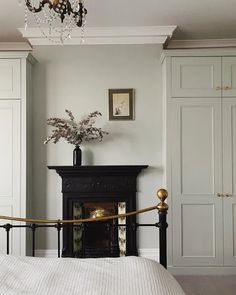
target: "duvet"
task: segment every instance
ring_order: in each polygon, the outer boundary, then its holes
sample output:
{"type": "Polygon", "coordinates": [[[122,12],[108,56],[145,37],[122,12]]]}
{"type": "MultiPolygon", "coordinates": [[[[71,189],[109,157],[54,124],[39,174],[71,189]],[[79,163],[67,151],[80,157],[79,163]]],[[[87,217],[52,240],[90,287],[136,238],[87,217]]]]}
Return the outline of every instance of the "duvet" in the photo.
{"type": "Polygon", "coordinates": [[[58,295],[184,295],[184,293],[179,285],[169,272],[165,270],[162,266],[154,261],[138,257],[111,258],[83,259],[63,258],[59,259],[23,257],[0,255],[0,295],[11,295],[17,294],[58,295]]]}

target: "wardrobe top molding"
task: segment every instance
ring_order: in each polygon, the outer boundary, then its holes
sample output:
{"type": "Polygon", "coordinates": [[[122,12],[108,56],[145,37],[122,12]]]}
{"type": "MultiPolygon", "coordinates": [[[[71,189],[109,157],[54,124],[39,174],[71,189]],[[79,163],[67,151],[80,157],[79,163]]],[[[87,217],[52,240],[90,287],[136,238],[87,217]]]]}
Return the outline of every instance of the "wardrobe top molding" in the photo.
{"type": "Polygon", "coordinates": [[[26,52],[31,52],[33,50],[31,46],[26,42],[0,42],[0,51],[9,51],[26,52]]]}
{"type": "Polygon", "coordinates": [[[8,52],[0,51],[0,59],[19,59],[26,60],[31,64],[33,65],[37,63],[37,61],[31,53],[27,52],[16,52],[18,51],[12,52],[8,52]]]}
{"type": "Polygon", "coordinates": [[[0,42],[0,59],[26,59],[33,65],[37,62],[36,60],[31,53],[32,53],[33,49],[27,42],[0,42]]]}
{"type": "Polygon", "coordinates": [[[236,48],[226,48],[228,49],[222,48],[218,48],[216,49],[184,49],[178,50],[180,49],[174,50],[163,50],[162,54],[160,59],[161,63],[168,57],[192,57],[203,56],[205,57],[210,56],[208,57],[217,56],[221,57],[224,56],[236,56],[236,48]]]}

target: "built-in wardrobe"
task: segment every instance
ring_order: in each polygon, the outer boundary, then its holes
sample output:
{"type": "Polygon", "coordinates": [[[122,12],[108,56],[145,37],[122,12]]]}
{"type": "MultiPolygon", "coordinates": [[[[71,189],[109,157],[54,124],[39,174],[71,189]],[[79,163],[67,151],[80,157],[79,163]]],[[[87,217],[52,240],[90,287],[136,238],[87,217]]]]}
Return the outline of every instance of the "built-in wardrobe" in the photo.
{"type": "Polygon", "coordinates": [[[236,273],[236,265],[236,50],[224,50],[174,50],[164,52],[162,59],[163,67],[164,95],[164,117],[166,184],[170,194],[170,204],[169,221],[170,225],[169,238],[169,264],[175,273],[216,273],[221,271],[227,273],[236,273]]]}
{"type": "MultiPolygon", "coordinates": [[[[32,155],[31,151],[32,129],[32,65],[35,61],[28,52],[5,52],[1,51],[0,54],[0,215],[14,216],[19,217],[26,217],[30,212],[32,197],[32,155]]],[[[10,253],[17,255],[25,255],[26,251],[26,229],[14,229],[14,231],[10,231],[10,253]]],[[[6,235],[1,227],[0,232],[0,253],[6,253],[6,235]]],[[[0,224],[4,224],[8,222],[0,220],[0,224]]]]}

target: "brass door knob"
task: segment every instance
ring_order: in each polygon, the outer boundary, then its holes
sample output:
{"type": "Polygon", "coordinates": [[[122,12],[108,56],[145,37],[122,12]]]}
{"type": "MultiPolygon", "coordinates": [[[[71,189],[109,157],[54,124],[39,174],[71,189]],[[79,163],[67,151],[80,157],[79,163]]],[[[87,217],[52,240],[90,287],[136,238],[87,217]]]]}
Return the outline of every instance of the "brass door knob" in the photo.
{"type": "Polygon", "coordinates": [[[233,88],[229,86],[225,86],[224,85],[223,90],[231,90],[233,88]]]}
{"type": "Polygon", "coordinates": [[[217,196],[219,197],[223,197],[225,196],[221,193],[217,193],[217,196]]]}
{"type": "Polygon", "coordinates": [[[228,193],[227,193],[226,192],[225,197],[231,197],[233,195],[228,193]]]}

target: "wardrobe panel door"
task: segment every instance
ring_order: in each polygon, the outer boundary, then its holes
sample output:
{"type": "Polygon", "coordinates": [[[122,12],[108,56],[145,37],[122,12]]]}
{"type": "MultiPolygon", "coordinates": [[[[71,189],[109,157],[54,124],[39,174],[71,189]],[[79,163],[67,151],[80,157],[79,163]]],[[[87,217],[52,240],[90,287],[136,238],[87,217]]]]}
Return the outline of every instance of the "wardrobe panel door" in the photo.
{"type": "Polygon", "coordinates": [[[222,57],[222,93],[223,97],[236,97],[236,57],[222,57]]]}
{"type": "Polygon", "coordinates": [[[0,99],[20,99],[21,97],[21,64],[20,59],[1,59],[0,62],[0,99]]]}
{"type": "Polygon", "coordinates": [[[189,98],[194,97],[200,97],[204,98],[209,97],[221,97],[221,57],[172,57],[172,97],[185,97],[189,98]]]}
{"type": "Polygon", "coordinates": [[[236,266],[236,99],[228,98],[224,98],[222,107],[223,109],[223,191],[225,195],[223,204],[224,212],[224,262],[226,266],[236,266]]]}
{"type": "Polygon", "coordinates": [[[199,98],[196,102],[189,99],[179,99],[173,100],[172,109],[172,131],[172,192],[173,204],[172,208],[173,244],[173,264],[176,266],[214,266],[223,264],[222,202],[222,198],[216,195],[222,192],[222,156],[221,133],[221,99],[215,99],[199,98]]]}
{"type": "MultiPolygon", "coordinates": [[[[0,215],[20,216],[20,178],[20,101],[0,100],[0,139],[1,137],[0,146],[0,161],[1,165],[0,174],[0,215]]],[[[10,237],[12,237],[10,247],[10,252],[14,254],[20,255],[20,230],[17,229],[10,233],[10,237]]],[[[0,229],[1,234],[0,253],[6,253],[6,235],[4,229],[0,229]]],[[[1,225],[9,222],[7,221],[1,221],[1,225]]]]}

